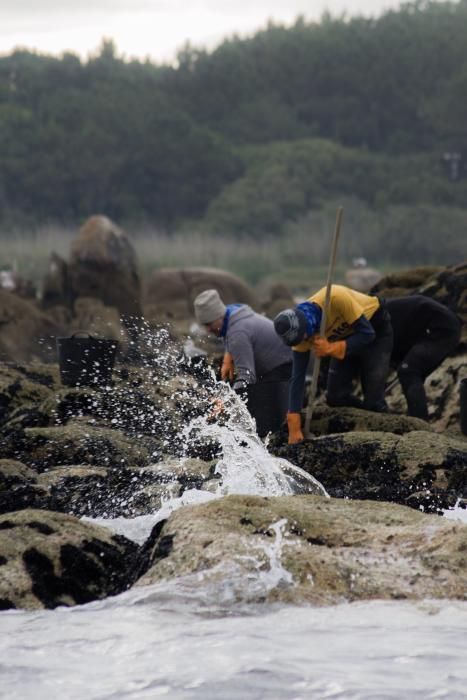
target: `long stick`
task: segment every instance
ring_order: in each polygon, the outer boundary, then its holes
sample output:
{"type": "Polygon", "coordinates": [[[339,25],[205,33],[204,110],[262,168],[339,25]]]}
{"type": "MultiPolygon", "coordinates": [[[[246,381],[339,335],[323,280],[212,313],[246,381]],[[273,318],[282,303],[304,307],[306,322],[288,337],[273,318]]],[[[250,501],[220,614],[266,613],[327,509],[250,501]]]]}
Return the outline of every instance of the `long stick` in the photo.
{"type": "MultiPolygon", "coordinates": [[[[331,293],[332,279],[334,271],[337,248],[339,237],[343,212],[343,208],[339,207],[337,211],[335,227],[332,243],[327,279],[325,300],[320,325],[320,336],[324,336],[326,327],[326,319],[329,307],[331,293]]],[[[313,372],[305,420],[304,433],[304,438],[309,437],[310,431],[310,427],[317,388],[320,366],[320,358],[315,357],[313,367],[313,372]]]]}

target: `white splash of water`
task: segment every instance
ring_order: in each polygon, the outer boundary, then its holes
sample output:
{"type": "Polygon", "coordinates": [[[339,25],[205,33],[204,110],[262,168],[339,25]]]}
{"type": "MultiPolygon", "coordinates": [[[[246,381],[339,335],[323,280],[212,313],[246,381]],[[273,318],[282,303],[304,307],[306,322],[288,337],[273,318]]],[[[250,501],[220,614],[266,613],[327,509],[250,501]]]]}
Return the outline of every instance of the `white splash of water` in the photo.
{"type": "Polygon", "coordinates": [[[268,592],[278,587],[285,588],[293,585],[293,577],[291,573],[285,569],[282,563],[282,556],[283,548],[287,534],[287,519],[284,518],[272,524],[269,528],[275,535],[274,540],[270,542],[262,540],[255,545],[255,549],[263,551],[269,563],[269,567],[266,571],[261,569],[259,573],[264,588],[268,592]]]}
{"type": "Polygon", "coordinates": [[[232,558],[227,558],[210,568],[174,578],[169,581],[162,581],[147,587],[137,588],[129,592],[132,603],[146,603],[152,601],[160,602],[164,596],[173,601],[174,597],[181,601],[193,601],[206,610],[226,611],[239,613],[258,601],[264,602],[270,592],[277,588],[285,589],[294,586],[293,576],[282,564],[283,545],[293,546],[294,542],[286,539],[288,535],[286,518],[270,524],[268,530],[274,537],[252,542],[252,538],[243,539],[244,549],[249,553],[243,554],[236,553],[232,558]]]}
{"type": "Polygon", "coordinates": [[[147,539],[155,525],[159,522],[169,517],[171,513],[183,506],[201,504],[217,498],[216,495],[207,491],[201,491],[196,489],[192,489],[184,492],[182,496],[166,500],[156,512],[131,518],[122,517],[112,518],[98,518],[82,517],[83,520],[107,527],[117,534],[123,535],[129,539],[139,544],[143,544],[147,539]]]}
{"type": "Polygon", "coordinates": [[[447,519],[460,521],[467,524],[467,508],[462,508],[460,504],[461,502],[459,498],[454,507],[455,508],[444,510],[443,514],[447,519]]]}
{"type": "Polygon", "coordinates": [[[219,384],[221,408],[217,404],[217,416],[202,416],[193,420],[185,430],[183,438],[188,442],[195,436],[202,440],[218,442],[223,452],[216,466],[216,471],[221,477],[217,493],[220,497],[229,494],[241,494],[271,496],[291,495],[293,490],[288,479],[280,467],[277,459],[267,452],[264,444],[256,433],[255,423],[242,400],[226,385],[219,384]]]}

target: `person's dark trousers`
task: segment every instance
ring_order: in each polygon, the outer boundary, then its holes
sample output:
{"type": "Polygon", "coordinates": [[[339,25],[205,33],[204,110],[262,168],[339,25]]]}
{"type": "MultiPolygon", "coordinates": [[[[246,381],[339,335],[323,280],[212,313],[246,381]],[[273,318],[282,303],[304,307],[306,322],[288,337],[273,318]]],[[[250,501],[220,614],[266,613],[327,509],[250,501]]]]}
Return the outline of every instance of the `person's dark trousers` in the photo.
{"type": "Polygon", "coordinates": [[[364,348],[358,355],[340,360],[332,359],[329,368],[327,384],[327,403],[331,406],[352,406],[369,410],[383,412],[388,411],[385,399],[385,388],[390,366],[390,360],[393,342],[393,334],[388,312],[383,307],[377,312],[378,316],[372,324],[376,334],[375,340],[364,348]],[[363,400],[358,399],[352,392],[354,379],[360,378],[363,394],[363,400]]]}
{"type": "Polygon", "coordinates": [[[420,341],[414,344],[397,368],[397,374],[407,402],[407,415],[428,420],[428,412],[426,396],[424,385],[425,380],[441,363],[458,344],[460,336],[460,325],[458,328],[433,330],[427,329],[420,341]]]}
{"type": "Polygon", "coordinates": [[[263,375],[260,375],[257,379],[257,383],[270,382],[276,382],[289,381],[291,377],[292,373],[292,361],[278,366],[269,372],[263,375]]]}
{"type": "Polygon", "coordinates": [[[264,437],[270,432],[275,432],[280,429],[286,417],[288,402],[288,384],[292,371],[292,363],[287,363],[277,367],[265,374],[258,377],[256,384],[250,385],[247,391],[247,406],[251,414],[256,419],[256,427],[259,437],[264,437]]]}

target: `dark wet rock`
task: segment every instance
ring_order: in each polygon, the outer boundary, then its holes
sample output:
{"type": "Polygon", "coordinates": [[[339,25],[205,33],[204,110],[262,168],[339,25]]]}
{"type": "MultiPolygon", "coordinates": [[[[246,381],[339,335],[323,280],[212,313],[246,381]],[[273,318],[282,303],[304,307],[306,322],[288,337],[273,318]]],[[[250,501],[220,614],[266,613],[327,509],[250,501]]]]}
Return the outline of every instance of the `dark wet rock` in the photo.
{"type": "Polygon", "coordinates": [[[131,585],[139,547],[122,536],[113,535],[105,528],[83,522],[71,516],[39,510],[29,509],[0,516],[0,559],[1,563],[0,594],[3,609],[14,608],[54,608],[60,605],[69,606],[86,603],[120,593],[131,585]]]}
{"type": "Polygon", "coordinates": [[[135,584],[141,586],[178,578],[188,590],[191,584],[198,592],[205,587],[211,603],[217,597],[219,602],[245,601],[249,602],[276,601],[325,605],[358,600],[448,598],[464,600],[467,587],[467,526],[393,504],[342,500],[311,496],[268,498],[248,496],[230,496],[201,505],[181,508],[164,521],[159,522],[141,553],[148,571],[135,584]]]}
{"type": "Polygon", "coordinates": [[[108,476],[108,470],[102,467],[77,466],[72,465],[64,467],[57,467],[38,475],[38,483],[49,493],[48,509],[67,513],[79,516],[89,516],[96,517],[103,514],[107,509],[101,505],[105,498],[104,490],[107,484],[108,476]]]}
{"type": "Polygon", "coordinates": [[[44,365],[37,365],[35,369],[33,365],[27,367],[12,363],[8,364],[0,363],[0,425],[4,424],[14,416],[21,426],[22,420],[27,425],[44,424],[46,417],[42,416],[39,405],[45,400],[51,397],[55,379],[57,379],[57,368],[44,371],[44,365]]]}
{"type": "Polygon", "coordinates": [[[400,435],[416,430],[432,431],[430,424],[420,419],[398,414],[384,413],[379,413],[348,407],[332,408],[325,406],[321,406],[313,410],[310,431],[315,435],[324,435],[335,433],[357,431],[381,431],[393,433],[400,435]]]}
{"type": "Polygon", "coordinates": [[[0,513],[4,513],[19,510],[26,508],[48,508],[48,491],[42,487],[37,482],[37,473],[20,462],[14,460],[0,459],[0,513]]]}
{"type": "Polygon", "coordinates": [[[44,428],[27,428],[22,435],[14,435],[10,445],[13,450],[16,444],[16,457],[39,472],[55,466],[83,464],[116,468],[127,465],[135,465],[147,463],[149,454],[142,441],[136,443],[118,431],[107,428],[95,426],[84,420],[75,419],[63,426],[51,426],[44,428]]]}
{"type": "Polygon", "coordinates": [[[382,277],[379,282],[372,287],[372,293],[377,293],[384,297],[398,296],[402,296],[405,294],[398,294],[401,289],[407,294],[414,292],[418,293],[419,289],[430,281],[436,278],[437,275],[447,268],[440,266],[423,266],[388,274],[382,277]],[[397,290],[396,294],[391,290],[397,290]]]}
{"type": "Polygon", "coordinates": [[[0,489],[8,488],[19,484],[30,483],[36,483],[38,476],[36,472],[17,460],[4,459],[0,459],[0,489]]]}
{"type": "Polygon", "coordinates": [[[219,483],[214,477],[215,463],[207,463],[200,460],[188,459],[182,462],[168,458],[149,466],[108,469],[83,465],[74,465],[53,468],[38,476],[37,482],[48,494],[47,508],[80,516],[99,517],[133,517],[158,511],[164,501],[181,496],[185,490],[194,488],[211,490],[214,482],[219,483]]]}
{"type": "Polygon", "coordinates": [[[461,342],[458,348],[458,352],[465,352],[467,348],[467,260],[459,264],[448,267],[431,267],[417,268],[397,273],[390,274],[384,277],[372,288],[371,292],[387,298],[405,296],[416,293],[428,296],[447,306],[459,316],[463,323],[461,342]]]}
{"type": "Polygon", "coordinates": [[[343,498],[384,500],[395,502],[435,512],[441,509],[454,506],[458,499],[467,497],[467,440],[425,431],[414,431],[399,435],[388,432],[355,431],[308,439],[298,445],[275,447],[274,453],[289,460],[311,474],[321,482],[330,495],[343,498]]]}

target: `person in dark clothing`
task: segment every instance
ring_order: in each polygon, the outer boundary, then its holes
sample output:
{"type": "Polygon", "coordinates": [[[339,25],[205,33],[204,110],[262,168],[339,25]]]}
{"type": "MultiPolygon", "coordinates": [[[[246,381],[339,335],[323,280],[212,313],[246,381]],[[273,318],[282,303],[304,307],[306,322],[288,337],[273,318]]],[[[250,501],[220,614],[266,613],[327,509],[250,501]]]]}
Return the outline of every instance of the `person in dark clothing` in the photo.
{"type": "Polygon", "coordinates": [[[327,403],[333,406],[352,406],[377,411],[387,411],[384,394],[392,346],[392,328],[383,300],[356,291],[340,285],[332,285],[324,337],[319,336],[320,327],[326,292],[324,287],[304,302],[291,309],[287,309],[276,316],[274,323],[276,332],[286,344],[293,347],[293,368],[290,388],[288,413],[289,445],[303,440],[300,412],[303,406],[306,371],[311,351],[317,357],[330,357],[327,385],[327,403]],[[354,379],[359,376],[362,384],[363,401],[352,394],[354,379]]]}
{"type": "Polygon", "coordinates": [[[428,410],[424,383],[426,379],[457,346],[460,338],[461,322],[454,312],[438,302],[426,296],[417,294],[406,297],[389,299],[385,302],[391,318],[394,338],[391,362],[397,369],[397,374],[407,402],[408,415],[428,420],[428,410]]]}

